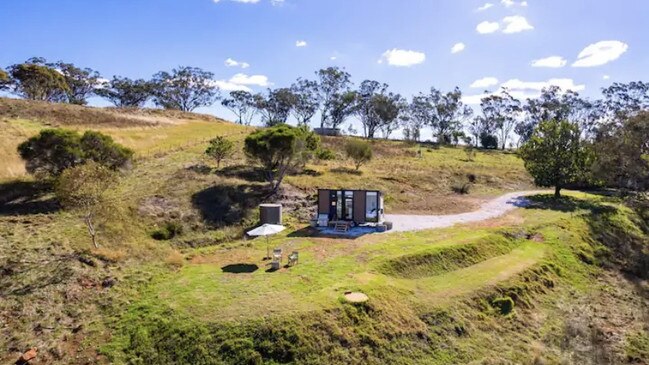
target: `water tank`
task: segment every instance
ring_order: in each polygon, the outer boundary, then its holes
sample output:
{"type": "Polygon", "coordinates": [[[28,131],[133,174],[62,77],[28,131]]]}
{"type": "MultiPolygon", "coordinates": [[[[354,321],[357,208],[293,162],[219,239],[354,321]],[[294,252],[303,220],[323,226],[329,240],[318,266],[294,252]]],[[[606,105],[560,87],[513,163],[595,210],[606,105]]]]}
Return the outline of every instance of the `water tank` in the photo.
{"type": "Polygon", "coordinates": [[[282,206],[279,204],[260,204],[260,220],[261,224],[269,224],[282,225],[282,206]]]}

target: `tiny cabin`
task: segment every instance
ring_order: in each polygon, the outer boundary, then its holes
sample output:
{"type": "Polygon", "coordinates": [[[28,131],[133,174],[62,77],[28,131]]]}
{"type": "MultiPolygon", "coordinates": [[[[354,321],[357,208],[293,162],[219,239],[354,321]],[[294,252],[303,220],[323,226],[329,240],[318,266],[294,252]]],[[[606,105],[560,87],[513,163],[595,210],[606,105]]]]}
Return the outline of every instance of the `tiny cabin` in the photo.
{"type": "Polygon", "coordinates": [[[381,192],[376,190],[370,190],[318,189],[318,225],[323,225],[322,222],[326,217],[326,225],[337,222],[352,222],[357,225],[369,223],[381,223],[384,219],[384,211],[383,196],[381,192]]]}

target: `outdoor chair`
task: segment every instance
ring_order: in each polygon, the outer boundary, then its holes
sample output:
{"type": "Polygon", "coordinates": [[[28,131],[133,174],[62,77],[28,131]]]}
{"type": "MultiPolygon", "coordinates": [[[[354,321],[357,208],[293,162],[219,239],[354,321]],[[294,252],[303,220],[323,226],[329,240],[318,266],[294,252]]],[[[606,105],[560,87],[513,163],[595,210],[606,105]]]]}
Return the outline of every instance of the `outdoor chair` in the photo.
{"type": "Polygon", "coordinates": [[[271,269],[276,270],[280,268],[283,257],[282,250],[281,248],[277,248],[273,250],[273,252],[271,265],[271,269]]]}
{"type": "Polygon", "coordinates": [[[288,266],[293,266],[297,264],[298,264],[299,256],[298,252],[297,251],[293,251],[288,257],[288,266]]]}

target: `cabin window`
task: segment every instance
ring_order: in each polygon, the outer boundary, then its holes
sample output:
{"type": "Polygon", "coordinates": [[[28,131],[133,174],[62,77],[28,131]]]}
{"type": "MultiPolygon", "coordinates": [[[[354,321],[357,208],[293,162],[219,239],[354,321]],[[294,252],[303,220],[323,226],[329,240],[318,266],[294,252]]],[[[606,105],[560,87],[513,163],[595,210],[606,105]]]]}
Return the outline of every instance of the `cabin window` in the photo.
{"type": "Polygon", "coordinates": [[[351,191],[345,191],[344,194],[345,199],[344,208],[344,214],[345,212],[343,219],[346,220],[353,220],[353,192],[351,191]]]}
{"type": "Polygon", "coordinates": [[[366,192],[366,221],[371,222],[377,222],[378,220],[379,211],[378,196],[378,192],[366,192]]]}

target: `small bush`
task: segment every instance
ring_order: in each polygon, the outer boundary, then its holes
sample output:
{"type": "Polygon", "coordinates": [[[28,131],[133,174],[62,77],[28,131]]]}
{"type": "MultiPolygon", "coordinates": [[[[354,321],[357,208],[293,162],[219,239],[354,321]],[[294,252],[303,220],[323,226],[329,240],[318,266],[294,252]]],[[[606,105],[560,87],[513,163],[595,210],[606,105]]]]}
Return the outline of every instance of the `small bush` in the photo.
{"type": "Polygon", "coordinates": [[[181,268],[184,264],[184,256],[178,251],[174,250],[166,257],[165,262],[168,265],[172,267],[177,269],[181,268]]]}
{"type": "Polygon", "coordinates": [[[457,194],[464,195],[466,195],[470,193],[471,185],[470,183],[456,183],[451,186],[452,191],[457,194]]]}
{"type": "Polygon", "coordinates": [[[514,307],[514,302],[511,297],[506,296],[508,297],[503,297],[494,299],[492,302],[492,306],[499,311],[500,314],[504,315],[508,315],[513,311],[514,307]]]}
{"type": "Polygon", "coordinates": [[[372,146],[368,142],[357,139],[352,139],[347,142],[345,148],[347,157],[354,161],[356,171],[359,171],[360,166],[368,162],[372,159],[373,155],[372,146]]]}
{"type": "Polygon", "coordinates": [[[152,232],[151,236],[153,239],[161,241],[166,240],[170,240],[177,236],[181,235],[183,231],[183,228],[181,224],[174,222],[167,222],[164,226],[152,232]]]}
{"type": "Polygon", "coordinates": [[[488,149],[497,149],[498,147],[498,139],[496,136],[485,133],[484,133],[480,135],[480,143],[483,148],[488,149]]]}
{"type": "Polygon", "coordinates": [[[316,158],[320,160],[334,160],[337,158],[336,157],[335,153],[331,150],[327,148],[320,148],[316,153],[316,158]]]}

